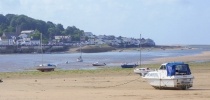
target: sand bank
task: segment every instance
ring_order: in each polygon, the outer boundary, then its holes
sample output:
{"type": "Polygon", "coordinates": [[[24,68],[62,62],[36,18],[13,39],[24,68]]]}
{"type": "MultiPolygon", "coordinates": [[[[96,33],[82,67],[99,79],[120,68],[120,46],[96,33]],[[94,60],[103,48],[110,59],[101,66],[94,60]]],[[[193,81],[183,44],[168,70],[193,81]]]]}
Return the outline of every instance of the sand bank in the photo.
{"type": "Polygon", "coordinates": [[[81,74],[71,74],[46,76],[42,77],[38,76],[39,77],[33,76],[34,77],[27,76],[21,77],[21,76],[13,78],[5,78],[1,84],[0,82],[0,99],[3,100],[149,100],[178,100],[176,99],[183,100],[209,100],[210,96],[210,86],[209,84],[210,80],[210,76],[209,69],[210,71],[210,66],[200,68],[196,66],[192,68],[193,75],[195,75],[194,86],[188,90],[157,90],[153,88],[143,79],[138,75],[134,74],[132,69],[122,73],[115,72],[113,73],[108,72],[89,74],[79,73],[81,74]]]}
{"type": "Polygon", "coordinates": [[[181,61],[187,62],[198,61],[198,62],[201,61],[199,62],[206,61],[210,61],[210,51],[207,51],[203,52],[200,54],[198,54],[186,56],[171,57],[157,58],[152,60],[153,63],[162,63],[166,62],[181,61]]]}

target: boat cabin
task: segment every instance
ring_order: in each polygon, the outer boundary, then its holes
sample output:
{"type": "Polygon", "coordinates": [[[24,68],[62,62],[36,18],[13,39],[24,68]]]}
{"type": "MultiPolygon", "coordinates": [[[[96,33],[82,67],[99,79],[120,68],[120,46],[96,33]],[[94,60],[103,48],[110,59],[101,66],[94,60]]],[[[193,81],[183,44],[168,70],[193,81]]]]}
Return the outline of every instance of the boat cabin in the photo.
{"type": "Polygon", "coordinates": [[[166,63],[161,65],[159,69],[160,70],[166,70],[167,72],[167,76],[180,75],[190,75],[191,73],[189,66],[189,65],[182,62],[174,62],[170,63],[166,63]]]}

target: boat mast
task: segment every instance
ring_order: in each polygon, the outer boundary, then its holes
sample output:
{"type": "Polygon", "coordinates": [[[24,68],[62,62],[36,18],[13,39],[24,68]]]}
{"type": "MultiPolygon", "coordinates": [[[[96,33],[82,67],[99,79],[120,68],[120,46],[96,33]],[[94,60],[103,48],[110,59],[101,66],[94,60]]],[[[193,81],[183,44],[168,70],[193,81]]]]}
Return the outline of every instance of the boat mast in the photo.
{"type": "Polygon", "coordinates": [[[43,54],[42,41],[42,33],[40,33],[40,38],[41,42],[40,40],[41,49],[42,59],[42,66],[43,64],[43,54]]]}
{"type": "Polygon", "coordinates": [[[81,34],[80,36],[80,45],[79,43],[80,47],[80,57],[82,57],[81,45],[81,34]]]}
{"type": "Polygon", "coordinates": [[[140,51],[140,68],[141,66],[141,33],[140,35],[139,45],[140,51]]]}

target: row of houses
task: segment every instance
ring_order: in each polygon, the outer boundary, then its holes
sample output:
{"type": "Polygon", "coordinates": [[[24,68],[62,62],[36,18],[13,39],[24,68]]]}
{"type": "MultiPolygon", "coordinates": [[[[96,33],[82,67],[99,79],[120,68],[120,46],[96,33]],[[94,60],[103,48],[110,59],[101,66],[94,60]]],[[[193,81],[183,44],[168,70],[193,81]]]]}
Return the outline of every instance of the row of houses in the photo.
{"type": "MultiPolygon", "coordinates": [[[[84,45],[97,45],[106,44],[114,46],[125,45],[140,45],[140,43],[143,45],[151,46],[155,46],[155,42],[153,40],[149,39],[143,39],[145,38],[139,39],[123,37],[116,37],[113,35],[99,35],[97,36],[93,34],[90,32],[85,32],[83,37],[81,37],[81,41],[79,41],[75,42],[71,41],[71,36],[54,36],[54,38],[47,43],[50,45],[59,44],[59,45],[63,44],[67,45],[66,44],[70,45],[74,44],[78,44],[82,43],[84,45]],[[84,36],[85,37],[89,38],[87,39],[89,40],[85,40],[84,36]]],[[[3,33],[2,37],[0,37],[0,45],[40,45],[40,40],[34,39],[30,37],[30,35],[35,33],[34,30],[24,30],[23,32],[22,30],[20,34],[9,32],[11,33],[3,33]]]]}
{"type": "Polygon", "coordinates": [[[123,46],[121,45],[126,46],[139,46],[140,44],[144,46],[155,46],[155,42],[151,39],[146,39],[142,38],[140,39],[134,38],[120,37],[122,36],[116,37],[113,35],[100,35],[96,36],[94,35],[90,32],[85,32],[85,36],[87,36],[89,40],[88,41],[89,44],[106,44],[114,46],[121,46],[119,45],[123,46]]]}
{"type": "Polygon", "coordinates": [[[0,38],[0,45],[38,45],[40,44],[40,40],[33,39],[29,37],[31,34],[34,34],[34,30],[24,30],[26,31],[22,31],[20,34],[13,32],[4,32],[2,36],[0,38]]]}

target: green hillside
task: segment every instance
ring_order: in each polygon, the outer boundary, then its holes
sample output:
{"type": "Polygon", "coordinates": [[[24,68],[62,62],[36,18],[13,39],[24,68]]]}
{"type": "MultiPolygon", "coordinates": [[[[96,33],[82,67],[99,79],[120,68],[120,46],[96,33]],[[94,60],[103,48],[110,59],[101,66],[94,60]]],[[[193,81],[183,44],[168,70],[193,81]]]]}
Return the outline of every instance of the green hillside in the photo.
{"type": "MultiPolygon", "coordinates": [[[[3,33],[16,32],[17,34],[21,32],[23,30],[36,30],[37,34],[40,32],[41,33],[43,33],[43,37],[48,40],[48,39],[52,39],[54,36],[59,35],[63,35],[68,36],[66,35],[71,35],[72,39],[72,41],[79,41],[79,37],[84,34],[84,31],[79,29],[74,26],[69,26],[65,29],[62,24],[56,24],[50,21],[45,22],[45,21],[40,20],[29,17],[25,15],[22,15],[8,14],[4,16],[3,14],[0,14],[0,35],[1,37],[3,33]]],[[[70,20],[68,19],[63,19],[66,20],[70,20]]],[[[35,36],[39,36],[37,35],[35,34],[35,36]]]]}

